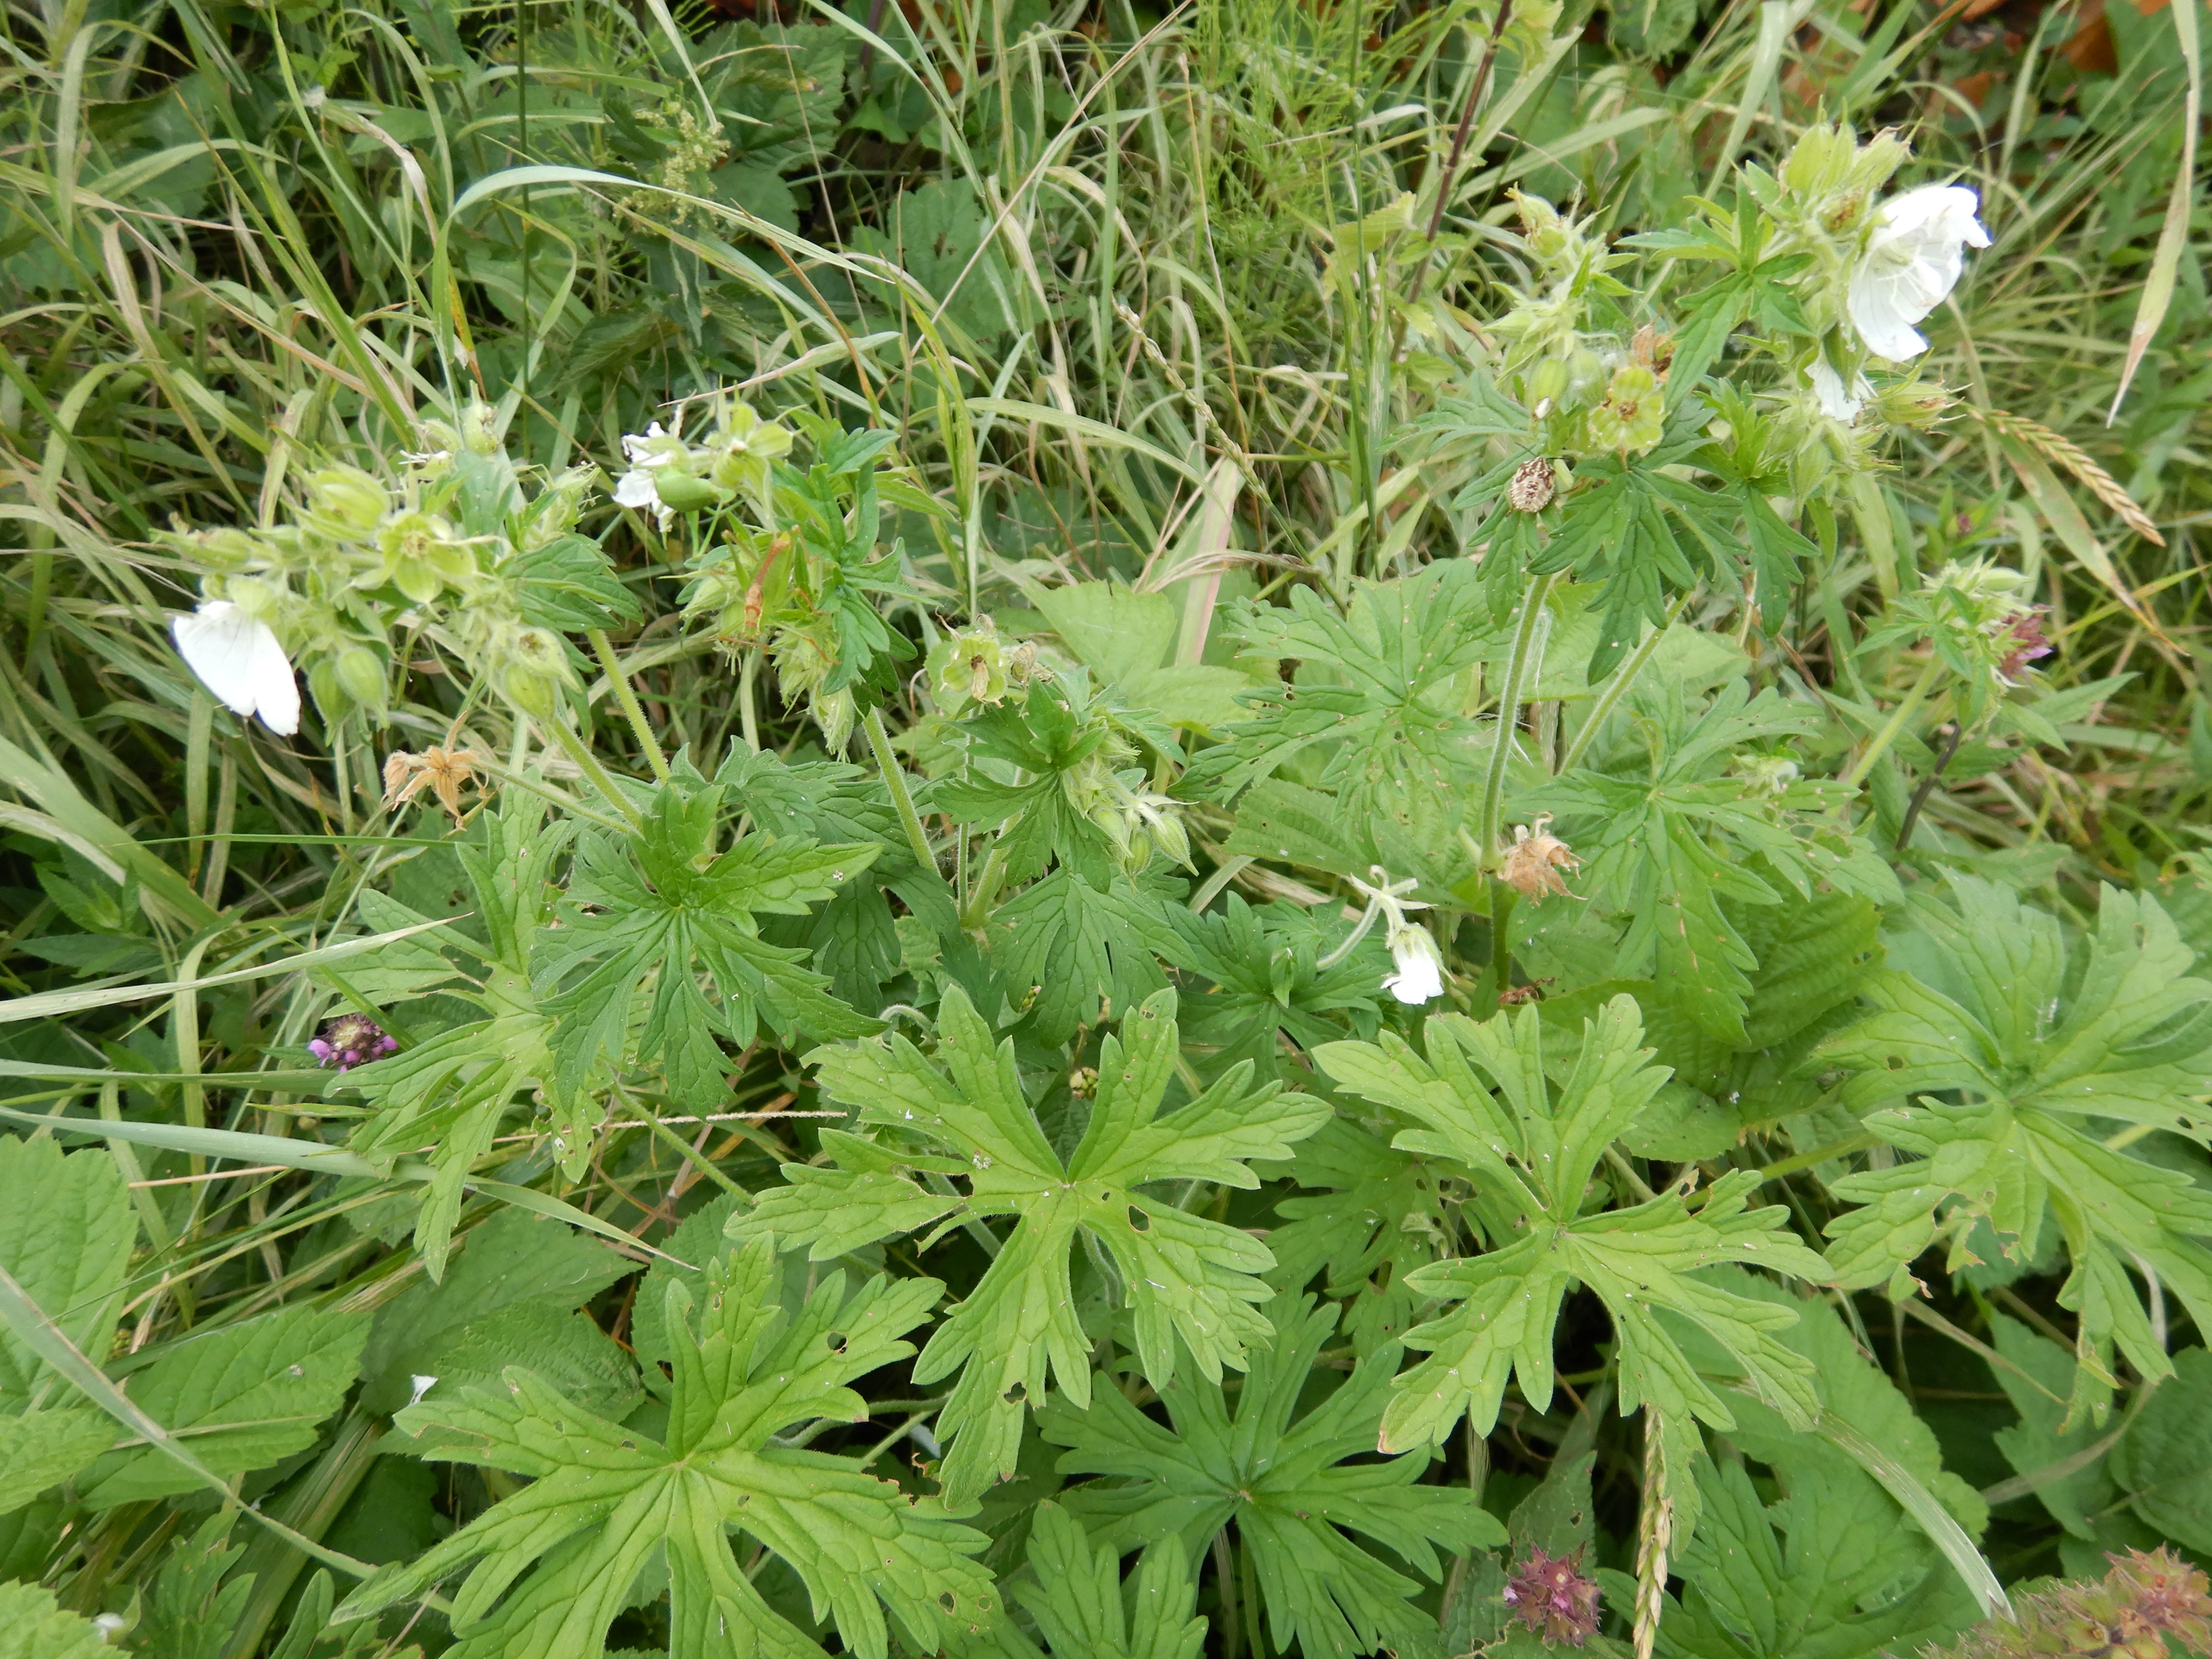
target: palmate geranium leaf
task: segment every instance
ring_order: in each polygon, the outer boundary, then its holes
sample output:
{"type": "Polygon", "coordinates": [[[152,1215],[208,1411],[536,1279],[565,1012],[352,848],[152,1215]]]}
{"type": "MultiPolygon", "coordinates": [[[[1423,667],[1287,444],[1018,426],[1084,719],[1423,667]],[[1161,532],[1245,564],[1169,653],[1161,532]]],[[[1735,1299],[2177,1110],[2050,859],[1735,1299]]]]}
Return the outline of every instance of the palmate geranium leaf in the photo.
{"type": "Polygon", "coordinates": [[[1762,1264],[1779,1272],[1825,1279],[1823,1259],[1783,1233],[1785,1209],[1746,1210],[1758,1175],[1735,1171],[1692,1200],[1674,1190],[1629,1210],[1583,1214],[1585,1188],[1603,1152],[1653,1097],[1667,1074],[1649,1062],[1633,1000],[1618,995],[1586,1025],[1572,1070],[1555,1089],[1544,1067],[1541,1016],[1534,1006],[1479,1024],[1458,1014],[1434,1017],[1425,1026],[1425,1058],[1389,1032],[1376,1044],[1340,1042],[1318,1049],[1316,1059],[1344,1091],[1389,1109],[1407,1123],[1392,1144],[1461,1172],[1474,1188],[1465,1211],[1486,1233],[1491,1248],[1476,1256],[1439,1261],[1410,1275],[1412,1289],[1453,1305],[1407,1335],[1405,1345],[1431,1356],[1399,1377],[1382,1422],[1382,1447],[1393,1450],[1441,1442],[1464,1412],[1487,1434],[1510,1374],[1531,1404],[1543,1410],[1553,1394],[1553,1329],[1561,1298],[1577,1283],[1595,1291],[1611,1315],[1619,1342],[1622,1409],[1648,1403],[1680,1450],[1692,1416],[1724,1430],[1735,1419],[1658,1316],[1661,1310],[1699,1328],[1739,1362],[1758,1394],[1802,1427],[1817,1412],[1808,1364],[1771,1335],[1796,1322],[1794,1311],[1727,1291],[1692,1275],[1722,1261],[1762,1264]]]}
{"type": "Polygon", "coordinates": [[[1918,1156],[1893,1168],[1853,1174],[1833,1184],[1835,1194],[1859,1205],[1828,1224],[1841,1282],[1905,1287],[1907,1264],[1942,1235],[1960,1266],[1974,1220],[1984,1217],[2014,1257],[2032,1259],[2048,1212],[2057,1220],[2074,1263],[2060,1299],[2081,1316],[2075,1405],[2100,1411],[2110,1397],[2115,1344],[2145,1378],[2167,1375],[2171,1364],[2128,1276],[2130,1259],[2149,1266],[2203,1326],[2212,1317],[2212,1199],[2184,1173],[2145,1162],[2111,1145],[2095,1121],[2113,1120],[2212,1142],[2212,1117],[2203,1103],[2212,1065],[2212,981],[2191,975],[2195,954],[2154,898],[2104,889],[2096,928],[2069,951],[2054,916],[2027,908],[2012,892],[1969,877],[1953,878],[1950,902],[1916,906],[1913,930],[1891,940],[1891,968],[1871,977],[1863,993],[1876,1012],[1820,1046],[1820,1058],[1850,1073],[1841,1097],[1884,1141],[1918,1156]]]}
{"type": "MultiPolygon", "coordinates": [[[[592,1146],[592,1128],[580,1103],[584,1088],[556,1091],[551,1020],[531,986],[538,931],[551,910],[550,875],[575,826],[572,821],[544,822],[543,805],[518,791],[479,821],[481,838],[455,849],[475,904],[468,921],[402,940],[372,960],[371,967],[401,975],[411,996],[439,992],[479,1008],[484,1017],[449,1027],[345,1077],[374,1109],[350,1139],[352,1149],[373,1158],[392,1158],[430,1146],[433,1170],[418,1211],[416,1241],[433,1279],[441,1276],[471,1167],[488,1150],[505,1113],[521,1091],[544,1088],[553,1110],[554,1151],[569,1173],[580,1176],[592,1146]]],[[[387,896],[364,895],[363,915],[374,925],[391,928],[426,919],[387,896]]]]}
{"type": "Polygon", "coordinates": [[[1334,1391],[1293,1421],[1297,1404],[1340,1317],[1335,1306],[1287,1294],[1268,1306],[1274,1340],[1255,1353],[1232,1405],[1218,1382],[1182,1376],[1159,1391],[1169,1425],[1145,1415],[1116,1388],[1102,1388],[1086,1408],[1062,1403],[1045,1413],[1046,1437],[1070,1449],[1059,1460],[1061,1472],[1108,1477],[1065,1492],[1062,1500],[1097,1540],[1121,1551],[1177,1538],[1194,1563],[1218,1532],[1231,1525],[1254,1563],[1275,1649],[1339,1659],[1386,1645],[1401,1654],[1440,1652],[1436,1620],[1411,1602],[1421,1586],[1346,1534],[1356,1533],[1431,1580],[1442,1576],[1437,1548],[1453,1553],[1504,1541],[1504,1529],[1464,1487],[1420,1484],[1431,1460],[1425,1451],[1376,1460],[1377,1431],[1400,1352],[1388,1344],[1362,1360],[1334,1391]]]}
{"type": "Polygon", "coordinates": [[[788,1565],[853,1653],[872,1659],[888,1654],[887,1609],[909,1647],[926,1653],[995,1625],[1001,1611],[989,1574],[970,1558],[987,1540],[850,1459],[777,1443],[780,1432],[802,1422],[866,1420],[867,1406],[847,1384],[914,1352],[902,1335],[925,1317],[943,1289],[934,1279],[872,1279],[849,1292],[842,1272],[827,1275],[793,1316],[775,1303],[774,1244],[763,1237],[735,1258],[710,1266],[695,1333],[690,1290],[678,1282],[665,1290],[674,1381],[666,1431],[659,1437],[596,1417],[524,1369],[509,1369],[502,1385],[410,1408],[396,1419],[403,1431],[441,1431],[425,1455],[506,1470],[531,1482],[422,1555],[362,1585],[336,1617],[356,1617],[417,1595],[475,1561],[453,1603],[454,1659],[596,1659],[641,1571],[657,1556],[665,1560],[670,1582],[672,1651],[703,1659],[814,1659],[822,1650],[765,1601],[732,1553],[732,1531],[755,1540],[788,1565]]]}
{"type": "Polygon", "coordinates": [[[1006,1587],[1013,1598],[1035,1621],[1053,1659],[1200,1659],[1207,1626],[1205,1618],[1193,1616],[1197,1587],[1189,1560],[1179,1540],[1164,1540],[1146,1551],[1133,1579],[1134,1607],[1126,1608],[1118,1550],[1110,1544],[1094,1547],[1080,1524],[1060,1504],[1047,1501],[1036,1505],[1027,1559],[1033,1578],[1017,1578],[1006,1587]]]}
{"type": "Polygon", "coordinates": [[[1692,707],[1674,684],[1635,701],[1647,718],[1652,754],[1646,775],[1637,778],[1585,769],[1551,781],[1521,799],[1523,807],[1555,813],[1586,862],[1583,890],[1627,915],[1614,971],[1652,974],[1665,983],[1669,1003],[1715,1037],[1746,1047],[1745,1016],[1755,959],[1729,908],[1779,904],[1791,893],[1809,900],[1817,884],[1880,900],[1897,896],[1895,876],[1866,845],[1820,817],[1846,796],[1840,786],[1815,781],[1790,785],[1778,795],[1727,770],[1738,750],[1818,729],[1819,710],[1732,680],[1702,709],[1692,707]]]}
{"type": "Polygon", "coordinates": [[[662,1066],[678,1099],[709,1100],[720,1091],[725,1059],[717,1035],[743,1047],[764,1026],[782,1036],[851,1036],[875,1029],[875,1023],[831,997],[824,978],[802,965],[805,951],[771,946],[759,938],[757,915],[803,915],[874,860],[878,844],[817,845],[808,838],[748,835],[718,850],[724,790],[681,763],[674,777],[657,792],[636,833],[585,832],[556,926],[543,934],[532,978],[555,1021],[556,1083],[573,1093],[595,1066],[627,1058],[634,1000],[646,1000],[635,1054],[662,1066]]]}
{"type": "Polygon", "coordinates": [[[1467,748],[1480,726],[1436,694],[1438,687],[1480,658],[1495,636],[1472,564],[1440,561],[1404,580],[1361,584],[1343,617],[1307,588],[1294,589],[1290,608],[1244,606],[1234,623],[1250,655],[1320,665],[1329,672],[1246,694],[1254,714],[1229,729],[1229,740],[1199,757],[1185,776],[1188,790],[1229,801],[1310,747],[1328,746],[1322,781],[1329,789],[1364,799],[1363,791],[1411,778],[1441,779],[1471,767],[1467,748]]]}
{"type": "Polygon", "coordinates": [[[1178,1373],[1177,1340],[1201,1374],[1213,1380],[1270,1334],[1261,1312],[1273,1255],[1248,1232],[1185,1212],[1152,1187],[1196,1181],[1256,1188],[1249,1159],[1279,1159],[1329,1116],[1323,1103],[1253,1081],[1251,1066],[1240,1064],[1182,1109],[1163,1116],[1160,1109],[1174,1076],[1178,1038],[1174,992],[1160,991],[1129,1013],[1102,1047],[1088,1129],[1065,1163],[1048,1142],[1021,1086],[1011,1041],[1000,1042],[957,988],[945,996],[935,1062],[902,1037],[815,1051],[823,1092],[854,1107],[872,1136],[825,1133],[835,1167],[785,1164],[789,1186],[762,1194],[754,1210],[732,1218],[732,1234],[807,1243],[819,1259],[948,1218],[1015,1217],[1017,1224],[978,1285],[933,1334],[913,1373],[921,1385],[961,1372],[938,1426],[949,1448],[942,1473],[949,1500],[963,1504],[1014,1468],[1025,1410],[1042,1406],[1053,1383],[1079,1406],[1090,1400],[1090,1342],[1076,1320],[1068,1262],[1082,1232],[1101,1243],[1123,1281],[1145,1375],[1162,1387],[1178,1373]],[[923,1186],[914,1171],[964,1178],[967,1190],[923,1186]]]}

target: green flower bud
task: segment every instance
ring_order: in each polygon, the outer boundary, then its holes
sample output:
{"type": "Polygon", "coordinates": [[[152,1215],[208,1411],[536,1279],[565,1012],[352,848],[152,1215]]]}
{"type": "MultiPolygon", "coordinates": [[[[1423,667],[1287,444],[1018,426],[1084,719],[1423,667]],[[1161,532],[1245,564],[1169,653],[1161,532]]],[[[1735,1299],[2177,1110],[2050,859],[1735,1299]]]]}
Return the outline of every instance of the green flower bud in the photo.
{"type": "Polygon", "coordinates": [[[380,481],[357,468],[342,465],[320,470],[307,477],[306,483],[315,526],[341,539],[364,539],[376,531],[391,506],[388,491],[380,481]]]}

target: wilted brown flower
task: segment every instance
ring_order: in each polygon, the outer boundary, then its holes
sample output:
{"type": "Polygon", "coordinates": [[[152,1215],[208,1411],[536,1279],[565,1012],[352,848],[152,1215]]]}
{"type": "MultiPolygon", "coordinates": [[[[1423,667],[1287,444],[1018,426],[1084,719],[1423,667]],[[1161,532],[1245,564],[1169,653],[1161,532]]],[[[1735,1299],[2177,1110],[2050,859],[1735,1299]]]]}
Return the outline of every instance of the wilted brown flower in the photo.
{"type": "Polygon", "coordinates": [[[483,757],[472,749],[447,750],[434,744],[420,755],[397,750],[387,756],[384,769],[386,807],[396,808],[407,803],[427,788],[432,790],[441,804],[458,824],[463,818],[459,799],[461,787],[474,783],[476,766],[483,757]]]}
{"type": "Polygon", "coordinates": [[[1532,825],[1516,826],[1514,843],[1505,848],[1498,872],[1500,878],[1524,897],[1538,902],[1549,894],[1573,897],[1558,872],[1579,868],[1580,862],[1568,845],[1548,832],[1549,815],[1540,815],[1532,825]]]}
{"type": "Polygon", "coordinates": [[[1532,1547],[1528,1556],[1514,1568],[1503,1594],[1503,1601],[1522,1622],[1547,1644],[1566,1643],[1580,1648],[1597,1629],[1600,1589],[1595,1581],[1580,1572],[1581,1550],[1554,1558],[1540,1547],[1532,1547]]]}
{"type": "Polygon", "coordinates": [[[1553,465],[1548,459],[1540,458],[1522,461],[1513,473],[1506,490],[1506,503],[1514,510],[1526,514],[1535,514],[1551,502],[1557,486],[1553,465]]]}
{"type": "Polygon", "coordinates": [[[2008,647],[1997,667],[1999,677],[2008,682],[2014,681],[2030,662],[2052,653],[2053,648],[2042,630],[2042,619],[2045,607],[2035,606],[2019,612],[2008,618],[1996,638],[2008,647]]]}

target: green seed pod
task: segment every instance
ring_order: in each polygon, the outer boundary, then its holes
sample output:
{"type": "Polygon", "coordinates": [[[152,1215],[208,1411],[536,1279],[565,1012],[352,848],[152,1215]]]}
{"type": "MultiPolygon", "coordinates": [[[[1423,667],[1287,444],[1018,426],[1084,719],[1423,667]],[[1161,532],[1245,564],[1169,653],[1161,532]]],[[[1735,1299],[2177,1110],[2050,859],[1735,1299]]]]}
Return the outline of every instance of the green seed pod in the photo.
{"type": "Polygon", "coordinates": [[[712,506],[720,499],[720,494],[709,482],[672,469],[664,469],[654,475],[655,491],[662,503],[673,511],[689,513],[712,506]]]}
{"type": "Polygon", "coordinates": [[[386,701],[386,680],[383,659],[377,652],[367,646],[356,644],[342,650],[337,656],[332,668],[337,685],[355,703],[371,708],[380,708],[386,701]]]}

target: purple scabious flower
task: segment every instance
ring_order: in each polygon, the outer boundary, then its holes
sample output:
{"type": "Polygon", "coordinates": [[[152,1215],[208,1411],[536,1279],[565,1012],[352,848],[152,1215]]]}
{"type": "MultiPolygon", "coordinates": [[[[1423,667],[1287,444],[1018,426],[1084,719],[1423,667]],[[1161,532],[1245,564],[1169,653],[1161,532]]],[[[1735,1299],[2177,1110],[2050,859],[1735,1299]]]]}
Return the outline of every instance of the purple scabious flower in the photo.
{"type": "Polygon", "coordinates": [[[360,1013],[346,1013],[325,1022],[317,1036],[307,1043],[308,1050],[323,1067],[335,1066],[339,1073],[381,1058],[396,1051],[398,1043],[372,1019],[360,1013]]]}

